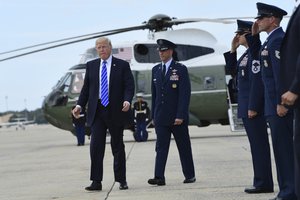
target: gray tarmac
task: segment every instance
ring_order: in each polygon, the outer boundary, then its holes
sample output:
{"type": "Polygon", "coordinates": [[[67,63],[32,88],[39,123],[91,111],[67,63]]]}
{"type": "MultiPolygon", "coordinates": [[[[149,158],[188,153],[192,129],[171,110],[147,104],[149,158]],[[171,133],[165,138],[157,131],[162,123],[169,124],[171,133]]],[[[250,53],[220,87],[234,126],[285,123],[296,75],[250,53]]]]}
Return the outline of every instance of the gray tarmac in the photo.
{"type": "Polygon", "coordinates": [[[105,199],[112,200],[148,200],[152,199],[159,200],[241,200],[267,200],[275,196],[279,190],[276,181],[276,173],[273,159],[273,177],[275,181],[275,192],[267,194],[247,194],[243,192],[244,188],[251,185],[253,176],[251,158],[248,140],[244,132],[235,133],[231,132],[229,126],[212,125],[204,128],[190,126],[190,131],[196,174],[197,182],[190,184],[182,184],[184,179],[175,142],[172,139],[166,170],[166,186],[152,186],[147,183],[148,178],[153,178],[155,154],[155,133],[153,129],[149,129],[149,141],[141,143],[134,142],[131,132],[125,131],[124,136],[127,158],[127,172],[128,190],[118,190],[119,184],[113,182],[112,155],[108,135],[104,164],[104,171],[103,190],[99,192],[88,192],[83,189],[90,184],[89,177],[90,164],[89,155],[89,141],[87,137],[85,146],[77,146],[76,138],[68,132],[56,128],[50,125],[34,126],[27,126],[25,130],[16,131],[13,127],[0,129],[0,200],[101,200],[105,199]]]}

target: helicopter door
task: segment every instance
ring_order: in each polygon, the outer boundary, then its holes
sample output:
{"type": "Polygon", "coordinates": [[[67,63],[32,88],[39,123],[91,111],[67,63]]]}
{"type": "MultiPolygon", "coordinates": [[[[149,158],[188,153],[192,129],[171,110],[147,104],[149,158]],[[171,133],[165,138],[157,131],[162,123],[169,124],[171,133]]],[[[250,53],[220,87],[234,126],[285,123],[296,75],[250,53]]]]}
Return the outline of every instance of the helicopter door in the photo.
{"type": "Polygon", "coordinates": [[[144,99],[148,104],[148,106],[151,106],[151,81],[152,71],[150,70],[143,70],[139,71],[132,71],[132,72],[134,76],[136,89],[136,93],[143,93],[144,99]]]}
{"type": "Polygon", "coordinates": [[[238,131],[244,131],[244,127],[243,122],[241,118],[238,118],[238,104],[235,102],[232,103],[229,92],[229,91],[227,88],[229,104],[228,114],[229,120],[231,131],[235,132],[238,131]]]}

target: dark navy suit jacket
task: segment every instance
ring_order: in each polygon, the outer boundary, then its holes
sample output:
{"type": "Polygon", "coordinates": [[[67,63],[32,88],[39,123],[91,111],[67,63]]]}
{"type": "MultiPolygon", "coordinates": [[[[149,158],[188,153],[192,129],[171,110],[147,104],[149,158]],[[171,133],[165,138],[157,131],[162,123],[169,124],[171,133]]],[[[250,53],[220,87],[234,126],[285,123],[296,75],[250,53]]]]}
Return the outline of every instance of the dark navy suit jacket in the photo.
{"type": "MultiPolygon", "coordinates": [[[[281,66],[280,70],[282,87],[282,94],[288,90],[300,96],[300,38],[299,40],[300,32],[300,6],[298,6],[296,10],[292,16],[287,27],[286,34],[282,42],[281,51],[281,66]]],[[[299,101],[297,105],[299,106],[299,101]]]]}
{"type": "Polygon", "coordinates": [[[173,60],[163,80],[162,77],[162,64],[159,64],[153,67],[152,72],[152,114],[154,121],[155,125],[165,125],[169,126],[174,124],[176,118],[184,120],[184,123],[188,124],[189,114],[189,106],[191,91],[191,87],[187,67],[173,60]]]}
{"type": "MultiPolygon", "coordinates": [[[[109,82],[109,114],[113,124],[121,125],[125,125],[129,122],[130,116],[130,112],[122,112],[123,104],[124,101],[131,103],[134,93],[134,81],[132,73],[128,62],[122,60],[114,57],[112,57],[111,69],[110,73],[109,82]]],[[[77,103],[79,106],[84,107],[87,105],[87,125],[91,126],[94,120],[98,102],[99,98],[99,80],[100,59],[96,59],[91,61],[87,63],[85,78],[83,87],[77,103]]]]}

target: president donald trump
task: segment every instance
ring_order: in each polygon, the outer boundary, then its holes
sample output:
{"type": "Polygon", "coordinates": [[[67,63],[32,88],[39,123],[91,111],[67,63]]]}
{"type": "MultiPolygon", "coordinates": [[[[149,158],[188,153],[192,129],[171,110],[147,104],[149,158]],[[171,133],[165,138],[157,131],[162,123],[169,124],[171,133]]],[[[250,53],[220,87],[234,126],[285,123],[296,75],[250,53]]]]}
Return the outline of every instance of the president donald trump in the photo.
{"type": "Polygon", "coordinates": [[[115,181],[120,183],[119,189],[122,190],[128,189],[126,178],[126,169],[125,148],[123,140],[123,134],[124,128],[130,117],[130,106],[134,93],[134,79],[128,62],[119,59],[112,56],[112,45],[110,39],[103,37],[96,40],[96,49],[100,58],[87,62],[84,84],[76,106],[73,110],[73,115],[78,118],[81,110],[87,105],[87,125],[91,127],[91,136],[90,149],[91,167],[90,180],[92,181],[91,185],[85,188],[87,191],[97,191],[102,190],[103,168],[103,162],[106,140],[106,134],[108,129],[111,136],[111,146],[114,159],[113,169],[115,181]]]}

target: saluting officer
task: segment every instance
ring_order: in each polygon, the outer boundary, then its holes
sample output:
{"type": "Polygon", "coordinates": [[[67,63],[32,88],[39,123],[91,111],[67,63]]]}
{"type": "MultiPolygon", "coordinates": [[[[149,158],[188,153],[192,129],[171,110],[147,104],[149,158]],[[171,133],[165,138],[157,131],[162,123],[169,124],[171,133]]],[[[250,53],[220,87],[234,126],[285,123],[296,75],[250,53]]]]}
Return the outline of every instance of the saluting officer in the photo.
{"type": "Polygon", "coordinates": [[[229,71],[238,73],[233,76],[237,76],[238,86],[238,117],[242,118],[250,144],[254,175],[253,182],[253,186],[244,190],[247,193],[266,193],[273,192],[273,183],[271,167],[271,161],[269,141],[268,142],[267,124],[264,115],[264,109],[263,84],[261,78],[261,73],[259,61],[253,59],[248,48],[248,44],[245,36],[251,35],[251,31],[253,22],[240,20],[237,20],[238,27],[235,36],[232,41],[231,47],[231,51],[224,53],[226,63],[226,67],[229,71]],[[247,49],[237,61],[237,48],[241,45],[247,49]]]}
{"type": "Polygon", "coordinates": [[[157,40],[159,55],[162,62],[154,67],[152,71],[152,115],[154,122],[157,137],[156,144],[156,154],[154,178],[148,180],[148,183],[152,185],[165,185],[165,167],[167,160],[170,143],[171,133],[172,133],[175,139],[179,154],[183,173],[185,178],[184,183],[192,183],[196,181],[190,140],[188,127],[189,119],[189,106],[191,91],[191,86],[189,77],[187,67],[173,60],[172,57],[176,45],[170,41],[163,39],[157,40]]]}
{"type": "Polygon", "coordinates": [[[134,118],[136,122],[136,129],[134,135],[135,140],[139,142],[142,141],[147,141],[148,137],[148,133],[146,129],[147,123],[146,125],[146,121],[148,118],[149,114],[149,110],[147,102],[143,100],[143,93],[138,93],[136,94],[137,100],[133,105],[134,109],[134,118]]]}
{"type": "MultiPolygon", "coordinates": [[[[275,6],[262,3],[257,3],[258,14],[256,18],[257,19],[252,28],[252,34],[255,35],[261,32],[265,32],[269,35],[261,47],[259,53],[260,62],[262,69],[262,78],[264,86],[265,102],[265,113],[266,119],[269,124],[271,131],[272,141],[276,165],[278,185],[280,190],[277,196],[272,200],[296,200],[294,185],[294,162],[293,155],[294,157],[293,148],[293,113],[283,105],[281,105],[282,85],[279,79],[280,75],[280,47],[285,33],[280,26],[280,23],[283,17],[287,12],[275,6]]],[[[252,44],[250,44],[250,49],[252,44]]]]}

